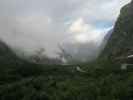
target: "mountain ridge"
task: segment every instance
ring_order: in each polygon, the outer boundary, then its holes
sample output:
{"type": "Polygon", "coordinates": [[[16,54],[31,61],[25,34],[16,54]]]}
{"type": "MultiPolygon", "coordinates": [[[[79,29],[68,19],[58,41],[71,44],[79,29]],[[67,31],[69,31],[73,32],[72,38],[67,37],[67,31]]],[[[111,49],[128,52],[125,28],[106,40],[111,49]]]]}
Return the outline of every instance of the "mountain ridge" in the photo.
{"type": "Polygon", "coordinates": [[[133,18],[132,20],[133,16],[133,0],[132,1],[121,9],[120,14],[115,24],[115,26],[113,32],[110,37],[102,53],[101,52],[101,56],[111,60],[116,58],[116,57],[128,55],[126,54],[131,51],[132,49],[133,51],[133,45],[132,47],[133,39],[133,18]]]}

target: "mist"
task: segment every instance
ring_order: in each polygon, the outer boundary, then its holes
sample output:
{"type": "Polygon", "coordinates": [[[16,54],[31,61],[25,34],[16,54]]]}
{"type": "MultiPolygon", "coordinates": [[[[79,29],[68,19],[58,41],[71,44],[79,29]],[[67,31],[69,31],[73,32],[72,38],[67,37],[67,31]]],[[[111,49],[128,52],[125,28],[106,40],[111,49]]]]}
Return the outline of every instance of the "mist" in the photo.
{"type": "Polygon", "coordinates": [[[104,38],[103,38],[107,32],[109,30],[113,27],[117,17],[119,15],[119,11],[121,7],[130,1],[131,0],[109,0],[111,1],[102,0],[100,3],[95,0],[66,0],[58,0],[54,1],[50,0],[43,0],[45,1],[39,0],[38,1],[32,0],[27,0],[29,1],[23,0],[24,1],[16,0],[12,0],[12,3],[8,0],[2,0],[4,1],[0,1],[0,37],[5,42],[12,48],[14,48],[23,52],[30,55],[34,54],[38,49],[43,48],[45,49],[45,53],[48,57],[52,57],[53,58],[58,57],[58,53],[61,52],[59,45],[60,45],[69,53],[76,59],[77,58],[88,59],[96,57],[101,49],[102,42],[104,38]],[[102,13],[107,13],[103,15],[102,13]],[[99,10],[99,12],[96,11],[99,10]],[[77,53],[74,52],[76,51],[77,53]]]}

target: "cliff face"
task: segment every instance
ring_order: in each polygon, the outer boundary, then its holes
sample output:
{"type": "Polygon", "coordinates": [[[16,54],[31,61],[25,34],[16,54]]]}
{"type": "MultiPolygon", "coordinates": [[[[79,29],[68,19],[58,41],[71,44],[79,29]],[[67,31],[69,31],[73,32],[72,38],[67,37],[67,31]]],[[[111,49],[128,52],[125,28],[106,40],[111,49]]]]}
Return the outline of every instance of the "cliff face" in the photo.
{"type": "Polygon", "coordinates": [[[109,59],[113,59],[120,56],[127,55],[127,53],[132,52],[133,50],[133,0],[132,2],[128,4],[122,8],[119,16],[114,28],[113,32],[108,41],[106,47],[105,45],[105,50],[104,48],[102,55],[101,53],[101,57],[103,54],[103,56],[108,58],[109,59]]]}

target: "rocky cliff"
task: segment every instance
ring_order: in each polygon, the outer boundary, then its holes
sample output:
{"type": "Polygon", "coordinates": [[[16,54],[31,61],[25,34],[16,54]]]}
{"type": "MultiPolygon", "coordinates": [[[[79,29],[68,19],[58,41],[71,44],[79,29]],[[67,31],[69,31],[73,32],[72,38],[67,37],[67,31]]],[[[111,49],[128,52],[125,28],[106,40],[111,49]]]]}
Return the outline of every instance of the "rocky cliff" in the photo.
{"type": "Polygon", "coordinates": [[[132,2],[128,4],[121,9],[120,14],[115,25],[113,32],[108,41],[106,47],[105,45],[105,49],[104,49],[102,54],[101,55],[109,59],[113,59],[117,57],[126,55],[130,53],[131,55],[133,51],[133,0],[132,2]]]}

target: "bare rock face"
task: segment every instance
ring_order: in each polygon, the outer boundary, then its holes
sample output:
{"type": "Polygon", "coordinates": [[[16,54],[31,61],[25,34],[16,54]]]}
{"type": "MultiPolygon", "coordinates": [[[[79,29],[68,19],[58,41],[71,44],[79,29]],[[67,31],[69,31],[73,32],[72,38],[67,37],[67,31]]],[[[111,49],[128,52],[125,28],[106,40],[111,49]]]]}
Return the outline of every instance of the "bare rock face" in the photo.
{"type": "Polygon", "coordinates": [[[100,55],[108,59],[113,59],[120,56],[127,55],[127,53],[131,52],[132,51],[133,51],[133,0],[132,1],[132,2],[128,4],[122,8],[120,13],[119,18],[118,18],[114,28],[113,32],[110,37],[108,41],[106,47],[105,45],[105,49],[104,49],[102,54],[100,55]]]}

